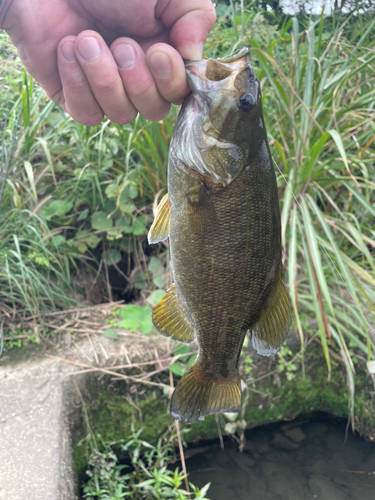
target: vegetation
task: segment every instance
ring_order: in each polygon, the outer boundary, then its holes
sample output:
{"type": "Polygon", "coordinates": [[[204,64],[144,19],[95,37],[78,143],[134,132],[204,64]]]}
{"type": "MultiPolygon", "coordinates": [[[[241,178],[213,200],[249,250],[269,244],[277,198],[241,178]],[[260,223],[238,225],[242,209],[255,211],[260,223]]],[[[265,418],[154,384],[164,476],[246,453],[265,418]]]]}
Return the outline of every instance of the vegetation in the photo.
{"type": "MultiPolygon", "coordinates": [[[[238,413],[206,417],[205,421],[198,421],[191,426],[181,423],[181,432],[185,441],[191,443],[211,438],[218,438],[218,428],[241,446],[244,442],[244,432],[246,428],[267,422],[282,420],[293,420],[296,416],[321,411],[342,417],[349,417],[348,398],[345,370],[338,358],[331,360],[334,367],[331,378],[328,383],[324,360],[320,355],[320,347],[314,342],[310,342],[306,352],[306,372],[303,376],[301,368],[301,357],[299,353],[293,355],[288,347],[283,347],[279,359],[270,360],[257,356],[254,363],[249,359],[249,352],[247,348],[241,358],[240,367],[241,377],[244,383],[242,410],[238,413]]],[[[96,379],[82,391],[85,420],[91,423],[88,431],[83,425],[77,426],[78,433],[75,437],[74,457],[79,477],[84,484],[87,480],[86,470],[93,470],[87,465],[90,455],[96,460],[98,450],[102,455],[112,451],[120,460],[115,464],[124,463],[124,452],[119,441],[132,433],[142,430],[142,439],[153,446],[157,446],[159,437],[163,433],[165,445],[170,446],[174,425],[173,419],[167,412],[169,387],[160,388],[148,387],[144,390],[130,394],[129,385],[117,384],[103,379],[98,383],[96,379]],[[95,443],[92,437],[95,431],[95,443]]],[[[373,442],[375,421],[374,402],[367,395],[372,386],[363,364],[355,361],[358,372],[356,377],[355,412],[356,429],[363,436],[373,442]]],[[[161,383],[169,384],[168,375],[162,371],[152,379],[161,383]]],[[[180,363],[186,365],[186,361],[180,363]]]]}
{"type": "MultiPolygon", "coordinates": [[[[301,345],[302,386],[305,367],[303,356],[306,339],[317,335],[330,377],[332,356],[340,357],[346,369],[352,416],[355,402],[354,383],[356,355],[367,361],[375,360],[375,222],[375,84],[375,20],[373,12],[362,13],[367,3],[349,2],[354,13],[313,16],[299,15],[293,18],[278,11],[261,11],[269,2],[259,2],[255,5],[230,1],[217,3],[218,21],[206,45],[204,56],[221,57],[247,44],[251,49],[251,59],[262,87],[264,114],[280,190],[284,263],[294,311],[293,327],[300,333],[301,345]]],[[[2,91],[0,95],[1,147],[0,210],[1,219],[0,276],[1,351],[6,329],[11,343],[16,324],[31,316],[42,325],[44,310],[67,308],[91,297],[77,278],[83,269],[92,274],[93,285],[100,275],[106,285],[106,299],[120,298],[130,301],[140,299],[143,304],[122,309],[120,319],[124,326],[150,332],[150,309],[161,297],[171,280],[167,243],[149,247],[145,239],[155,205],[165,191],[168,149],[178,111],[175,106],[168,117],[153,124],[139,117],[129,125],[121,126],[106,121],[95,127],[86,127],[71,120],[57,104],[47,100],[38,85],[26,74],[5,34],[0,32],[0,76],[2,91]]],[[[170,367],[173,373],[181,376],[192,358],[186,350],[186,359],[181,358],[170,367]]],[[[295,365],[281,357],[280,368],[291,380],[297,371],[295,365]]],[[[105,487],[101,474],[93,471],[90,494],[105,487]]],[[[244,373],[251,373],[251,359],[247,356],[244,373]]],[[[100,498],[116,498],[106,493],[95,493],[100,498]]],[[[345,9],[345,2],[336,2],[338,11],[345,9]]],[[[178,481],[166,472],[166,481],[178,481]]],[[[108,337],[116,334],[108,328],[108,337]]]]}
{"type": "Polygon", "coordinates": [[[141,439],[142,428],[138,432],[133,432],[129,439],[120,443],[111,443],[120,447],[130,458],[130,464],[124,465],[119,465],[117,456],[112,450],[111,446],[105,446],[106,450],[102,453],[98,451],[98,446],[95,442],[89,461],[89,469],[87,473],[90,478],[83,488],[83,497],[88,499],[99,498],[103,500],[118,500],[126,497],[130,497],[135,500],[148,499],[154,499],[161,500],[165,498],[183,500],[188,497],[200,500],[208,500],[205,495],[209,487],[210,483],[200,489],[189,483],[190,493],[181,487],[186,476],[180,473],[177,467],[173,472],[168,466],[173,460],[171,443],[160,438],[155,446],[141,439]]]}

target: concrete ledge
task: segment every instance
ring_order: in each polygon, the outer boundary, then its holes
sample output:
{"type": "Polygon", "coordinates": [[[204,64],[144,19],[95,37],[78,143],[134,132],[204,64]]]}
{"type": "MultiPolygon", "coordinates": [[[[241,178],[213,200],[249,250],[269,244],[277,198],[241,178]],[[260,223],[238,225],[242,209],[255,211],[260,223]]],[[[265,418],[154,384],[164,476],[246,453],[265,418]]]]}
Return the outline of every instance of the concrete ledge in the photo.
{"type": "Polygon", "coordinates": [[[76,498],[69,431],[64,412],[62,381],[66,371],[60,362],[45,358],[16,365],[9,365],[0,369],[0,500],[72,500],[76,498]]]}
{"type": "MultiPolygon", "coordinates": [[[[81,410],[78,392],[70,374],[80,369],[79,366],[47,356],[39,345],[12,350],[0,359],[0,500],[74,500],[78,499],[72,456],[70,429],[74,426],[77,415],[81,410]]],[[[168,340],[158,336],[148,336],[122,333],[118,340],[114,340],[98,335],[63,341],[61,346],[57,349],[56,356],[77,363],[102,366],[139,359],[153,358],[156,348],[160,352],[168,350],[168,340]]],[[[86,375],[80,375],[74,379],[80,387],[85,387],[86,375]]]]}

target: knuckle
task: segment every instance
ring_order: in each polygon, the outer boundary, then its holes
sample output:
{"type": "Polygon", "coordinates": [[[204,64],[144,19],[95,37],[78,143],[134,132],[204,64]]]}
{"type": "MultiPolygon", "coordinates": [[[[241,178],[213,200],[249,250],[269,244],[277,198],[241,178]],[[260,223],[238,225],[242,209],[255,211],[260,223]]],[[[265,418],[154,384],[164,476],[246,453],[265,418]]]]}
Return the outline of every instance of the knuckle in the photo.
{"type": "Polygon", "coordinates": [[[46,91],[47,96],[51,101],[58,102],[62,105],[64,102],[64,97],[62,89],[59,89],[58,91],[52,94],[47,92],[46,91]]]}
{"type": "Polygon", "coordinates": [[[75,94],[81,94],[85,95],[90,89],[87,81],[85,78],[79,77],[78,78],[73,75],[69,76],[67,76],[64,80],[64,86],[68,91],[68,93],[75,94]]]}
{"type": "Polygon", "coordinates": [[[146,97],[154,90],[155,84],[153,78],[148,78],[150,79],[147,79],[142,83],[136,87],[134,87],[128,92],[133,98],[137,99],[141,99],[146,97]]]}
{"type": "Polygon", "coordinates": [[[94,84],[95,89],[98,93],[106,95],[109,94],[115,93],[118,88],[118,81],[113,76],[109,76],[109,77],[102,79],[98,79],[94,84]]]}
{"type": "Polygon", "coordinates": [[[217,15],[214,7],[212,3],[205,12],[204,14],[211,28],[213,27],[217,19],[217,15]]]}

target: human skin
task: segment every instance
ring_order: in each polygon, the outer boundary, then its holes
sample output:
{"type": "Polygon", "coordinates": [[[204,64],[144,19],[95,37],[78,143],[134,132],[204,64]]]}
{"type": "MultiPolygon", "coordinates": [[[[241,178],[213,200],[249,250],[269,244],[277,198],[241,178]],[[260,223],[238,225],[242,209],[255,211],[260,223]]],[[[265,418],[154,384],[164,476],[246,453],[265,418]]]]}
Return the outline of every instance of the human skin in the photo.
{"type": "Polygon", "coordinates": [[[160,120],[168,114],[171,103],[180,103],[190,90],[186,80],[183,59],[196,59],[201,57],[203,43],[217,18],[211,0],[86,0],[3,0],[0,7],[0,27],[6,30],[28,72],[43,88],[50,99],[59,102],[76,121],[86,125],[97,125],[105,115],[111,120],[122,125],[131,122],[138,113],[150,120],[160,120]]]}

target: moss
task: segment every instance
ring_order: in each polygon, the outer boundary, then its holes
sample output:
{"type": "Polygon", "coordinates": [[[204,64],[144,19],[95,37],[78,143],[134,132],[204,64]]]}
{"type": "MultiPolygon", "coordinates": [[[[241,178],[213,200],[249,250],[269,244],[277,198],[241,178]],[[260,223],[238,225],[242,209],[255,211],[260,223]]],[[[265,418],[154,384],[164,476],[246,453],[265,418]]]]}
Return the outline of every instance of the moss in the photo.
{"type": "MultiPolygon", "coordinates": [[[[340,369],[333,373],[328,381],[326,366],[311,368],[305,378],[300,371],[290,382],[285,377],[278,386],[271,377],[263,379],[255,388],[264,395],[250,391],[245,411],[245,419],[248,425],[257,425],[267,422],[293,418],[299,415],[317,411],[324,411],[337,416],[348,416],[348,392],[344,373],[340,369]]],[[[108,443],[128,438],[133,424],[135,430],[143,428],[142,436],[144,440],[154,444],[174,421],[167,411],[168,400],[162,391],[147,391],[142,395],[131,396],[135,399],[133,406],[125,399],[127,387],[123,385],[123,394],[118,390],[109,390],[96,382],[90,384],[84,394],[91,428],[95,434],[99,434],[102,441],[108,443]]],[[[355,415],[367,425],[375,425],[375,414],[373,405],[368,395],[368,381],[365,374],[356,376],[355,415]]],[[[182,424],[180,428],[189,430],[184,435],[184,441],[189,442],[218,436],[215,416],[209,416],[203,421],[199,421],[190,426],[182,424]]],[[[87,455],[85,442],[80,446],[75,446],[74,452],[75,464],[80,475],[84,472],[87,462],[87,455]]],[[[83,425],[80,434],[76,439],[76,443],[88,433],[83,425]]]]}
{"type": "Polygon", "coordinates": [[[99,433],[104,441],[109,442],[126,438],[131,432],[132,423],[136,431],[143,427],[142,437],[147,441],[153,442],[164,432],[173,421],[172,417],[167,413],[167,399],[161,394],[152,393],[143,399],[136,402],[134,407],[119,394],[109,392],[101,387],[97,394],[97,398],[95,403],[90,410],[90,421],[92,421],[95,431],[99,433]]]}

